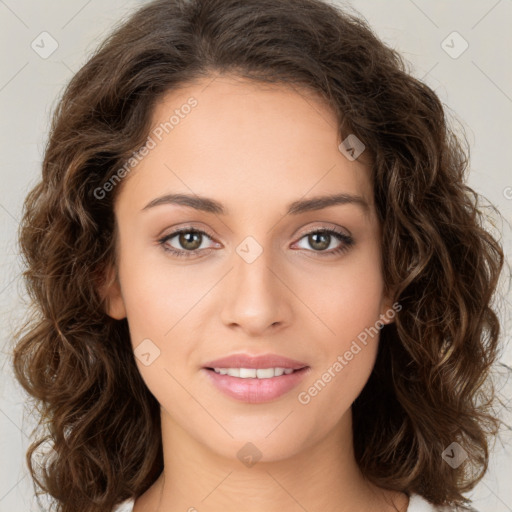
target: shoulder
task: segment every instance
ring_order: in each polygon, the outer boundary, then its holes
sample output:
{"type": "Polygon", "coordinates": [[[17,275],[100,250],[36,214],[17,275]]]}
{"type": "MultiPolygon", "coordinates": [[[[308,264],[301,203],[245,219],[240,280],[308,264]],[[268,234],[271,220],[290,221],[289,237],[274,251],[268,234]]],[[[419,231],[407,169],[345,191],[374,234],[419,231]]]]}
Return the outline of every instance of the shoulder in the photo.
{"type": "Polygon", "coordinates": [[[467,506],[449,507],[451,506],[437,506],[432,504],[426,500],[421,496],[417,494],[412,494],[410,497],[409,504],[407,512],[478,512],[477,510],[471,507],[467,506]]]}
{"type": "Polygon", "coordinates": [[[128,499],[120,504],[115,508],[114,508],[112,512],[131,512],[133,511],[134,503],[135,503],[134,499],[128,499]]]}

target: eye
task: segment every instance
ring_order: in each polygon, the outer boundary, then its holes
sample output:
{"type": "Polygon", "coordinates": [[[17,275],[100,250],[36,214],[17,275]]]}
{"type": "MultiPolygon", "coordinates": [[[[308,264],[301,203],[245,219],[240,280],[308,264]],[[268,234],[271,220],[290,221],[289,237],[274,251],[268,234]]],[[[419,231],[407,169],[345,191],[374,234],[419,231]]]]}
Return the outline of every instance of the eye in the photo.
{"type": "Polygon", "coordinates": [[[349,250],[353,246],[354,242],[352,237],[340,231],[333,229],[326,229],[322,228],[311,231],[302,236],[300,240],[305,240],[308,245],[313,248],[313,252],[319,253],[320,256],[330,256],[343,253],[349,250]],[[338,241],[340,245],[336,246],[336,241],[338,241]],[[332,250],[327,251],[329,248],[332,250]]]}
{"type": "Polygon", "coordinates": [[[196,255],[199,252],[201,252],[209,248],[202,246],[205,238],[212,240],[212,237],[204,231],[189,227],[185,227],[175,231],[165,236],[158,240],[159,243],[165,251],[169,252],[179,257],[188,257],[196,255]],[[169,243],[175,238],[177,240],[173,243],[178,245],[178,247],[169,243]]]}

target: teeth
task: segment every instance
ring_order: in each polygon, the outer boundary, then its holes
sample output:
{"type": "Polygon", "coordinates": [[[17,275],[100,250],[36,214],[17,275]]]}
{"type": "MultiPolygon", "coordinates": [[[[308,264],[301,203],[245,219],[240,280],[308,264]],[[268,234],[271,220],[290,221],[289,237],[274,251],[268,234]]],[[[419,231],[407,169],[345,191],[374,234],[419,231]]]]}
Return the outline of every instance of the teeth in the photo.
{"type": "Polygon", "coordinates": [[[254,378],[263,379],[275,377],[280,376],[284,374],[286,375],[291,374],[294,370],[290,368],[284,368],[278,367],[276,368],[257,369],[247,368],[214,368],[214,371],[219,374],[242,378],[254,378]]]}
{"type": "Polygon", "coordinates": [[[271,368],[267,368],[269,369],[257,369],[256,372],[256,377],[260,379],[271,378],[275,376],[275,369],[271,368]]]}

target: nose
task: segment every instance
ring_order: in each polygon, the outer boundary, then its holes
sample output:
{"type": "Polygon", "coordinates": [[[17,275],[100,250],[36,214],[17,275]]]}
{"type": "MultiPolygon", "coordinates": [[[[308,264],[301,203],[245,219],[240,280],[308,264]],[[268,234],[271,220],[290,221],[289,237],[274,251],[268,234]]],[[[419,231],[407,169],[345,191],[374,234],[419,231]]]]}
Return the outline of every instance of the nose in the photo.
{"type": "Polygon", "coordinates": [[[248,262],[236,253],[233,256],[233,269],[226,277],[224,284],[221,315],[222,322],[231,329],[237,329],[252,337],[264,336],[291,323],[292,309],[290,301],[293,296],[285,284],[287,280],[282,269],[272,261],[270,251],[264,250],[254,261],[248,262]]]}

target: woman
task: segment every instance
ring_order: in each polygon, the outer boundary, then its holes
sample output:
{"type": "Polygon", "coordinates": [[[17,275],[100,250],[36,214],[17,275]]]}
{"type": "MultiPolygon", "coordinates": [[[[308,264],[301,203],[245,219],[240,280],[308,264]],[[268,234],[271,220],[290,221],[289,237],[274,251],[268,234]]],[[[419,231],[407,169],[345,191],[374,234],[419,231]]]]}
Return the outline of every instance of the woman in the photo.
{"type": "Polygon", "coordinates": [[[498,421],[491,412],[493,395],[484,385],[497,354],[500,324],[491,303],[503,264],[502,247],[484,227],[475,194],[464,182],[467,161],[462,147],[447,126],[441,103],[432,90],[406,73],[399,55],[377,39],[363,21],[319,0],[156,0],[143,7],[113,33],[71,81],[55,113],[41,181],[27,197],[20,240],[27,262],[26,281],[39,313],[20,334],[14,357],[16,376],[41,407],[41,424],[50,427],[26,454],[36,484],[53,497],[58,511],[248,511],[273,510],[386,511],[461,510],[469,500],[462,495],[480,480],[488,467],[488,438],[497,432],[498,421]],[[31,457],[45,440],[53,447],[39,476],[31,457]]]}

